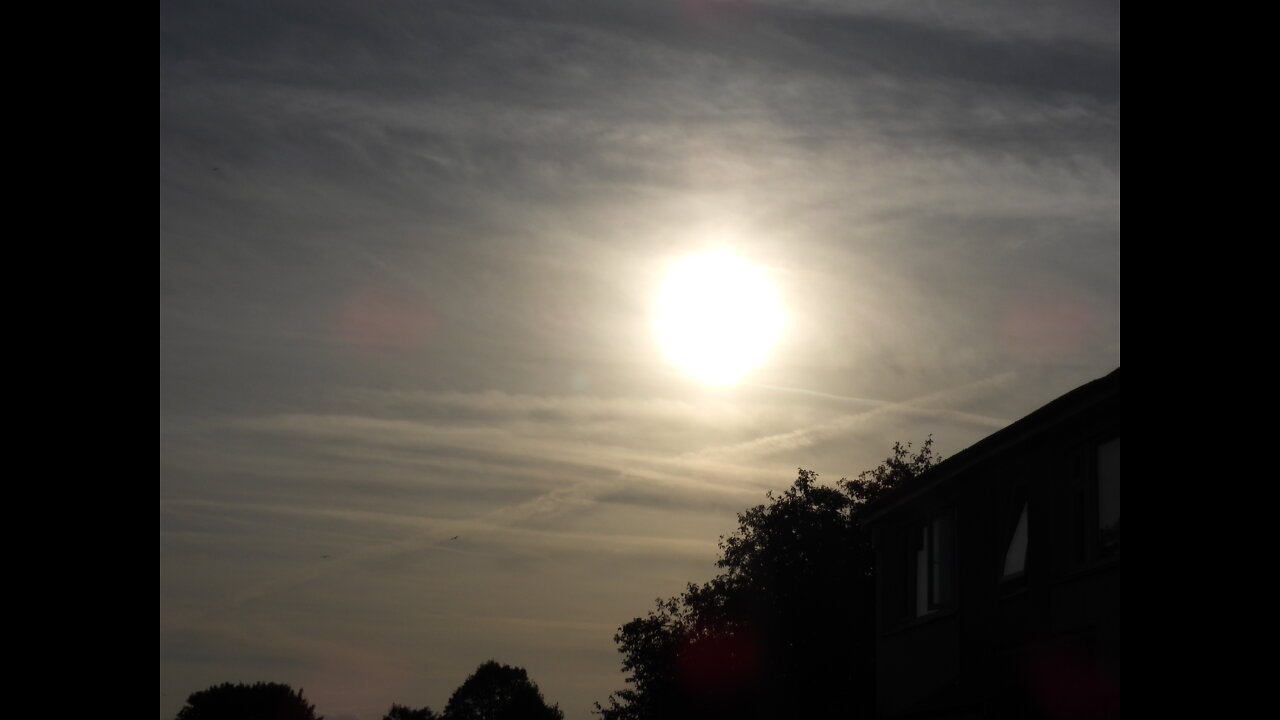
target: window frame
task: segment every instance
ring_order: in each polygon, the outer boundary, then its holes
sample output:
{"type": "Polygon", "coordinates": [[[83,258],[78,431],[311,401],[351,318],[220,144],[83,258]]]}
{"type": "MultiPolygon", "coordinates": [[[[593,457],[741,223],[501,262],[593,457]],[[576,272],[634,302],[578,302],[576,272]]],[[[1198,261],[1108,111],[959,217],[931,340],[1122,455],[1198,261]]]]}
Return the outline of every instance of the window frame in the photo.
{"type": "Polygon", "coordinates": [[[1095,546],[1094,557],[1099,560],[1120,555],[1121,542],[1120,531],[1120,499],[1122,483],[1121,436],[1119,433],[1099,440],[1093,444],[1092,461],[1092,486],[1094,497],[1091,503],[1093,525],[1090,529],[1095,546]],[[1104,463],[1109,464],[1110,458],[1104,458],[1104,450],[1114,446],[1114,473],[1105,472],[1104,463]],[[1103,505],[1113,500],[1115,521],[1104,526],[1104,515],[1110,511],[1103,505]]]}
{"type": "Polygon", "coordinates": [[[915,524],[912,528],[912,541],[909,545],[909,576],[911,587],[909,607],[910,617],[918,619],[955,607],[957,592],[957,540],[956,513],[954,508],[948,508],[931,516],[928,521],[915,524]]]}
{"type": "Polygon", "coordinates": [[[1031,522],[1032,510],[1027,484],[1020,484],[1007,489],[1002,493],[1003,499],[997,508],[999,519],[999,539],[996,573],[1000,583],[1014,583],[1025,578],[1031,559],[1031,522]],[[1025,546],[1022,551],[1022,563],[1020,568],[1012,572],[1008,571],[1010,555],[1018,538],[1018,531],[1025,518],[1024,540],[1025,546]]]}
{"type": "MultiPolygon", "coordinates": [[[[1103,450],[1114,442],[1118,451],[1122,434],[1118,428],[1110,428],[1104,432],[1098,432],[1076,447],[1073,453],[1073,480],[1067,500],[1070,510],[1070,545],[1063,558],[1062,572],[1084,571],[1098,564],[1117,561],[1120,555],[1118,527],[1113,540],[1103,537],[1107,530],[1102,517],[1102,508],[1106,494],[1105,485],[1113,475],[1103,472],[1103,450]]],[[[1118,512],[1119,493],[1122,483],[1121,472],[1114,473],[1116,508],[1118,512]]],[[[1117,451],[1115,470],[1120,470],[1119,455],[1117,451]]]]}

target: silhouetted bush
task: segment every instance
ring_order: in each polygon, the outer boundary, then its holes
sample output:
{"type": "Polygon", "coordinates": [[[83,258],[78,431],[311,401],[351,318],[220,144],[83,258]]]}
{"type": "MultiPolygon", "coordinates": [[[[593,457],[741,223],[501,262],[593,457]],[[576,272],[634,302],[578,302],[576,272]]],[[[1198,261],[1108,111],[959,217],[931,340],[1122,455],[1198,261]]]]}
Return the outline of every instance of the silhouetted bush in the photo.
{"type": "Polygon", "coordinates": [[[563,714],[556,705],[547,706],[537,686],[529,679],[525,669],[500,664],[491,660],[480,665],[451,696],[442,715],[443,720],[563,720],[563,714]]]}
{"type": "Polygon", "coordinates": [[[324,720],[315,714],[315,707],[304,700],[301,689],[295,692],[287,685],[275,683],[233,684],[228,682],[191,694],[186,704],[176,716],[176,720],[324,720]]]}
{"type": "Polygon", "coordinates": [[[384,715],[383,720],[439,720],[439,716],[428,707],[413,709],[409,707],[396,704],[393,704],[387,713],[384,715]]]}

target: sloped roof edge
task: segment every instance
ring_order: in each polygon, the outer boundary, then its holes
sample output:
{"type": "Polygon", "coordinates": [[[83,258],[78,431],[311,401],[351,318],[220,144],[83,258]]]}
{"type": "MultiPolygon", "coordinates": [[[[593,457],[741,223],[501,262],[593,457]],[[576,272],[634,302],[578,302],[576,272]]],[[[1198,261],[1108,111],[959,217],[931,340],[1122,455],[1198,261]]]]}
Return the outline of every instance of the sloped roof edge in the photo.
{"type": "Polygon", "coordinates": [[[872,522],[906,502],[918,496],[944,479],[959,474],[1010,446],[1049,429],[1106,400],[1119,395],[1121,370],[1117,368],[1109,374],[1078,387],[1051,401],[1024,417],[986,437],[940,463],[919,476],[895,488],[866,507],[862,513],[862,522],[872,522]]]}

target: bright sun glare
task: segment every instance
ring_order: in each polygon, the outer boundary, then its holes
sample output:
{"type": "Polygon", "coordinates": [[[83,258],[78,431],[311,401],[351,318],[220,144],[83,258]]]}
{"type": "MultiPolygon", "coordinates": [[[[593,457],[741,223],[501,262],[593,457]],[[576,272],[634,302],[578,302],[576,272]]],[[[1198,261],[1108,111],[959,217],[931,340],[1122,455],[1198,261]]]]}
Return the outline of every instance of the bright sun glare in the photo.
{"type": "Polygon", "coordinates": [[[659,297],[656,322],[658,335],[673,360],[695,376],[714,384],[730,384],[762,361],[781,331],[783,322],[782,310],[762,268],[750,264],[727,251],[716,251],[684,259],[675,265],[668,274],[659,297]]]}

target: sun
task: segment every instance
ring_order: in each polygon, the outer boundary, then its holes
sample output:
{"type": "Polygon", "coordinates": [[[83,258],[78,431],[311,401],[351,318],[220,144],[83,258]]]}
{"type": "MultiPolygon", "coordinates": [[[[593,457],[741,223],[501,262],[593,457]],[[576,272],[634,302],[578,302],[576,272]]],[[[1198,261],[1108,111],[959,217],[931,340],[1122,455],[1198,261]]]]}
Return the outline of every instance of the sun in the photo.
{"type": "Polygon", "coordinates": [[[783,325],[782,309],[763,269],[747,262],[728,251],[720,250],[680,260],[668,273],[658,299],[655,325],[659,338],[674,362],[698,378],[713,384],[733,383],[762,361],[779,336],[783,325]]]}

